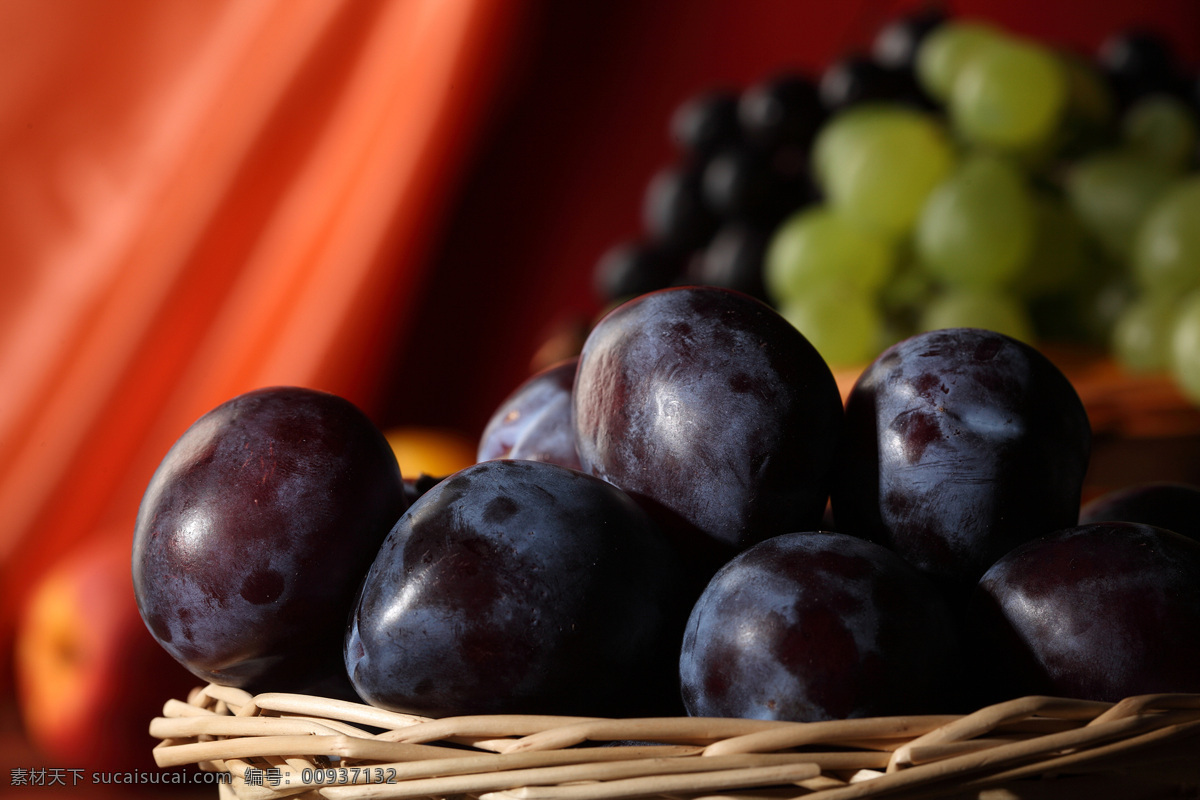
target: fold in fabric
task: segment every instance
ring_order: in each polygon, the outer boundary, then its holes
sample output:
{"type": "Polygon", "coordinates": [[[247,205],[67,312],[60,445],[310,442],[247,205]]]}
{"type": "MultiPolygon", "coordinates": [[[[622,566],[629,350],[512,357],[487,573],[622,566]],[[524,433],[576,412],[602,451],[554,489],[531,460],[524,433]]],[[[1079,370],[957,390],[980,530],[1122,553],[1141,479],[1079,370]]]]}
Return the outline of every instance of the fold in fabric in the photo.
{"type": "Polygon", "coordinates": [[[60,552],[103,526],[132,527],[141,492],[169,446],[203,412],[238,393],[266,385],[304,385],[342,394],[372,413],[384,380],[380,366],[403,341],[426,270],[426,255],[509,56],[523,3],[512,0],[226,0],[198,3],[140,0],[37,3],[0,1],[0,44],[7,69],[0,76],[0,359],[0,621],[6,633],[23,590],[60,552]]]}

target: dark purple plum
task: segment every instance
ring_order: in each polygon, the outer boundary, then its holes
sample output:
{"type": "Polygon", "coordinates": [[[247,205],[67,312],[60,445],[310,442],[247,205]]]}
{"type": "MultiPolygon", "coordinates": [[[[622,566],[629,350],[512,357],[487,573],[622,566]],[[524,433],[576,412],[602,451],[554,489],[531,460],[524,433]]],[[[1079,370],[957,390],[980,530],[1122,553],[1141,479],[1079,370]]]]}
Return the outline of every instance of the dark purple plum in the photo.
{"type": "Polygon", "coordinates": [[[405,477],[403,481],[406,503],[406,507],[414,502],[430,488],[442,480],[444,476],[433,476],[423,473],[415,477],[405,477]]]}
{"type": "Polygon", "coordinates": [[[1142,524],[1115,522],[1075,526],[1027,543],[1001,558],[981,578],[972,608],[972,628],[978,644],[978,666],[1000,697],[1040,694],[1113,702],[1128,696],[1164,692],[1200,692],[1200,543],[1168,530],[1142,524]]]}
{"type": "Polygon", "coordinates": [[[132,551],[132,572],[138,607],[150,631],[168,652],[202,680],[253,690],[301,691],[324,681],[346,681],[340,657],[346,622],[359,585],[385,536],[407,507],[397,459],[383,434],[362,411],[345,398],[305,388],[275,387],[241,394],[204,414],[172,446],[149,482],[138,511],[132,551]]]}
{"type": "Polygon", "coordinates": [[[838,528],[891,547],[946,588],[967,592],[994,561],[1024,541],[1076,524],[1090,451],[1090,427],[1086,411],[1072,385],[1057,367],[1033,347],[992,331],[957,327],[920,334],[892,346],[865,370],[847,397],[845,433],[832,495],[832,512],[838,528]]]}
{"type": "Polygon", "coordinates": [[[485,426],[478,445],[477,460],[513,459],[543,461],[579,470],[581,466],[576,450],[571,416],[572,394],[578,358],[570,358],[539,371],[521,383],[495,410],[485,426]]]}
{"type": "Polygon", "coordinates": [[[574,414],[577,447],[584,470],[631,493],[666,529],[690,542],[690,547],[717,549],[727,556],[771,535],[818,526],[826,504],[833,458],[842,421],[841,397],[830,369],[808,341],[770,307],[743,294],[714,287],[683,287],[646,294],[613,310],[596,325],[583,346],[574,389],[574,414]]]}
{"type": "Polygon", "coordinates": [[[577,471],[544,462],[501,460],[478,463],[446,478],[416,501],[393,528],[365,579],[345,643],[346,668],[357,692],[370,703],[385,708],[436,716],[483,713],[645,714],[678,709],[677,657],[690,597],[681,591],[679,559],[645,513],[618,488],[577,471]]]}
{"type": "Polygon", "coordinates": [[[1079,524],[1120,521],[1147,524],[1171,530],[1200,542],[1200,486],[1170,482],[1147,482],[1109,491],[1085,503],[1080,510],[1079,524]]]}
{"type": "Polygon", "coordinates": [[[941,596],[927,579],[896,554],[879,545],[843,533],[786,533],[750,547],[720,569],[696,603],[689,619],[680,658],[680,678],[685,707],[690,715],[804,721],[916,713],[945,713],[956,707],[951,670],[958,654],[952,619],[941,596]]]}

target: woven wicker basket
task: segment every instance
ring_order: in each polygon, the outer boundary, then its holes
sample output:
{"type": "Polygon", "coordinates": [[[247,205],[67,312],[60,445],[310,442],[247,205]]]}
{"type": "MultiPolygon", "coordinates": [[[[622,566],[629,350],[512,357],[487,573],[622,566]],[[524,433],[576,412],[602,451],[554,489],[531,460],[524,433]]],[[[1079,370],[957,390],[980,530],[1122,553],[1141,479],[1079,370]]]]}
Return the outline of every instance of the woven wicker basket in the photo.
{"type": "Polygon", "coordinates": [[[1200,693],[1133,697],[1115,704],[1040,697],[1024,697],[959,716],[888,717],[807,723],[701,718],[618,719],[509,715],[428,719],[320,697],[276,693],[252,696],[240,690],[210,685],[193,691],[187,702],[171,699],[151,725],[151,734],[162,741],[153,751],[161,768],[191,766],[230,773],[232,782],[219,788],[223,797],[253,800],[288,797],[369,798],[469,797],[484,800],[605,800],[609,798],[897,798],[1117,798],[1200,797],[1200,693]]]}

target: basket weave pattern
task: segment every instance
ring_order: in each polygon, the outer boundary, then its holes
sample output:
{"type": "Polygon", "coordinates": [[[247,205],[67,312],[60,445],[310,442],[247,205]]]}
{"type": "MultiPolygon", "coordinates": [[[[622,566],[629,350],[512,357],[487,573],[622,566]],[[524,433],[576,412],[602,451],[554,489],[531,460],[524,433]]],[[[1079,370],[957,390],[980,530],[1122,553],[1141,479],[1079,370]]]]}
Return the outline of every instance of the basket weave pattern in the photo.
{"type": "Polygon", "coordinates": [[[704,718],[618,719],[521,715],[469,716],[429,719],[326,698],[293,694],[250,694],[212,684],[193,691],[187,702],[171,699],[151,724],[156,762],[164,768],[188,765],[230,773],[233,783],[221,787],[222,795],[247,800],[278,798],[388,798],[465,797],[483,800],[606,800],[610,798],[866,798],[1117,798],[1200,797],[1200,693],[1131,697],[1116,704],[1027,696],[963,715],[886,717],[806,723],[704,718]]]}

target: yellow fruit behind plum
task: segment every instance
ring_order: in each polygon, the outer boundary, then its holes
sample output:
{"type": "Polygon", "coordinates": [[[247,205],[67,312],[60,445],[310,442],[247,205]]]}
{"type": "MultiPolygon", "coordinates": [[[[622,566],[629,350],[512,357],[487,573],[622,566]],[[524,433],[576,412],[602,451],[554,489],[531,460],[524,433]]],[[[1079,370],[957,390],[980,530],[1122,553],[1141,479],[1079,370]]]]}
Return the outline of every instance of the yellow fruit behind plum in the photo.
{"type": "Polygon", "coordinates": [[[435,477],[444,477],[476,463],[476,441],[460,432],[450,429],[416,426],[398,426],[385,430],[385,435],[395,454],[400,467],[401,475],[406,479],[415,478],[423,474],[435,477]]]}

